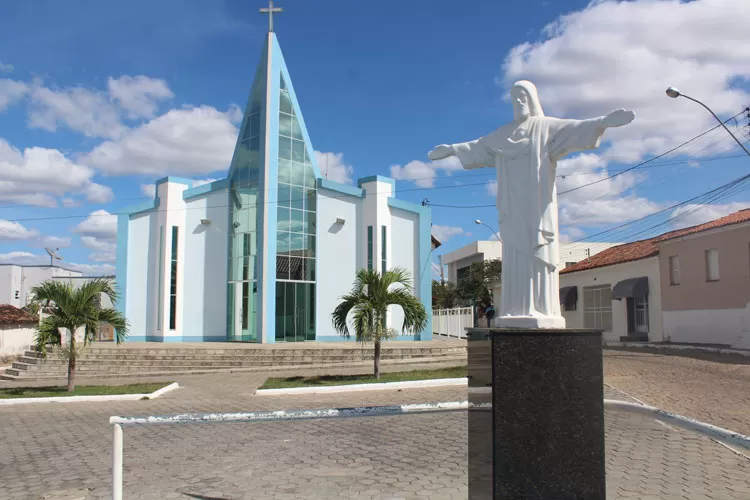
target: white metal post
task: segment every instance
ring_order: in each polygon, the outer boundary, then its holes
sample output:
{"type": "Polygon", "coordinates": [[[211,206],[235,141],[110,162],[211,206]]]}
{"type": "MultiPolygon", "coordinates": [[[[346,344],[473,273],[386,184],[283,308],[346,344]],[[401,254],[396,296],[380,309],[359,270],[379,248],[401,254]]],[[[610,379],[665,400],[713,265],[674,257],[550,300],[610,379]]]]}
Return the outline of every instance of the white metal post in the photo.
{"type": "Polygon", "coordinates": [[[114,430],[113,457],[113,473],[112,496],[113,500],[122,500],[122,494],[123,486],[122,482],[123,474],[123,434],[122,425],[118,423],[114,423],[114,430]]]}

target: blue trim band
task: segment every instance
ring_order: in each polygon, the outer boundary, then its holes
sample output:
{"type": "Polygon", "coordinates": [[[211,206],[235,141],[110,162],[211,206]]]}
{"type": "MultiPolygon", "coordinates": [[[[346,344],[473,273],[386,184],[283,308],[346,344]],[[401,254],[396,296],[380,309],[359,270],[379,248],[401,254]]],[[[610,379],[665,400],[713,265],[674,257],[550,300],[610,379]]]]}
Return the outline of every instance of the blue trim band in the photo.
{"type": "Polygon", "coordinates": [[[364,196],[364,190],[353,186],[325,179],[317,178],[317,189],[325,189],[336,192],[349,195],[356,197],[363,198],[364,196]]]}
{"type": "Polygon", "coordinates": [[[177,183],[186,185],[192,188],[193,180],[181,177],[167,176],[156,181],[155,184],[157,186],[164,183],[177,183]]]}
{"type": "Polygon", "coordinates": [[[202,195],[226,189],[229,187],[229,178],[225,178],[209,183],[204,184],[187,189],[182,193],[183,200],[190,199],[202,195]]]}
{"type": "Polygon", "coordinates": [[[420,276],[415,278],[415,288],[426,310],[428,322],[426,328],[419,335],[417,340],[432,340],[432,270],[430,264],[430,258],[432,251],[431,228],[431,210],[429,206],[425,206],[389,197],[387,201],[389,207],[395,208],[414,213],[418,215],[418,226],[419,238],[418,243],[420,276]]]}
{"type": "MultiPolygon", "coordinates": [[[[319,342],[357,342],[353,335],[348,338],[340,335],[335,336],[321,336],[316,339],[319,342]]],[[[419,335],[400,335],[390,340],[391,341],[411,341],[420,340],[419,335]]]]}
{"type": "Polygon", "coordinates": [[[362,187],[362,185],[371,182],[375,182],[373,181],[388,183],[392,185],[393,194],[395,194],[395,179],[378,175],[371,176],[360,178],[357,182],[358,187],[362,187]]]}
{"type": "Polygon", "coordinates": [[[160,198],[156,197],[155,199],[144,202],[127,208],[122,211],[121,214],[132,215],[159,207],[160,205],[160,198]]]}
{"type": "Polygon", "coordinates": [[[127,283],[128,238],[129,236],[129,214],[120,214],[117,219],[116,254],[116,267],[115,282],[120,298],[115,307],[121,314],[126,315],[127,283]]]}

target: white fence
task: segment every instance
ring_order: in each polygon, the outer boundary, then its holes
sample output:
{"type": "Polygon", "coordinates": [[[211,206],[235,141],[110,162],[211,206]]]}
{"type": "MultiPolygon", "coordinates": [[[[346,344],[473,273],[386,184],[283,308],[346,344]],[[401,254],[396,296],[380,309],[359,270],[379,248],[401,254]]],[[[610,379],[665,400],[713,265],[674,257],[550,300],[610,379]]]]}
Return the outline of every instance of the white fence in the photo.
{"type": "Polygon", "coordinates": [[[432,321],[433,334],[438,334],[458,338],[466,338],[466,328],[470,328],[474,326],[473,307],[465,307],[463,308],[441,309],[433,310],[433,323],[432,321]]]}

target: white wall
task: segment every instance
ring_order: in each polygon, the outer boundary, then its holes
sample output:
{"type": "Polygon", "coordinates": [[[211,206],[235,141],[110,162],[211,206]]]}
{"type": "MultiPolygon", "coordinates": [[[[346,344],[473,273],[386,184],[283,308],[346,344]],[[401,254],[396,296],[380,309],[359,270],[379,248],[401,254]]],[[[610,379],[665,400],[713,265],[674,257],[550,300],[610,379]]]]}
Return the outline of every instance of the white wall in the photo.
{"type": "Polygon", "coordinates": [[[22,267],[13,265],[2,265],[0,268],[0,304],[9,304],[19,308],[23,306],[23,295],[21,295],[21,283],[22,267]],[[16,298],[16,292],[18,292],[18,298],[16,298]]]}
{"type": "MultiPolygon", "coordinates": [[[[578,299],[576,311],[563,311],[567,328],[584,328],[584,320],[583,287],[609,285],[613,287],[619,282],[626,279],[647,276],[649,281],[649,293],[648,297],[649,315],[649,342],[663,342],[662,327],[661,288],[657,256],[646,259],[583,271],[560,274],[560,287],[573,286],[578,286],[578,299]]],[[[626,299],[612,301],[613,331],[604,333],[602,338],[606,341],[619,341],[621,336],[627,336],[627,320],[626,299]]]]}
{"type": "Polygon", "coordinates": [[[0,357],[21,355],[24,351],[28,350],[33,342],[35,330],[33,326],[21,325],[0,325],[0,357]]]}
{"type": "Polygon", "coordinates": [[[225,338],[227,333],[226,323],[228,247],[228,190],[224,189],[186,200],[185,222],[182,237],[184,252],[184,270],[182,282],[178,282],[178,294],[183,296],[182,323],[181,333],[185,340],[195,341],[202,337],[225,338]],[[209,225],[201,224],[201,219],[211,220],[209,225]]]}
{"type": "Polygon", "coordinates": [[[316,310],[316,338],[340,336],[334,330],[330,316],[339,302],[339,298],[351,289],[357,270],[366,266],[366,226],[360,224],[363,199],[343,195],[338,192],[319,188],[318,195],[317,229],[316,310]],[[334,223],[338,217],[346,220],[343,225],[334,223]],[[364,231],[364,243],[360,237],[364,231]],[[363,251],[365,257],[362,261],[363,251]]]}
{"type": "Polygon", "coordinates": [[[663,315],[665,340],[677,343],[716,344],[722,344],[738,349],[750,349],[750,303],[743,309],[724,309],[664,311],[663,315]]]}
{"type": "MultiPolygon", "coordinates": [[[[401,267],[408,271],[412,279],[412,287],[416,285],[420,275],[417,238],[419,233],[418,214],[391,207],[391,230],[396,240],[392,246],[391,258],[388,264],[388,268],[401,267]]],[[[399,334],[404,334],[401,330],[404,317],[401,308],[392,306],[389,310],[389,327],[396,329],[399,334]]]]}
{"type": "Polygon", "coordinates": [[[151,230],[155,222],[156,214],[152,211],[133,215],[129,221],[128,244],[125,315],[130,323],[130,337],[143,337],[147,335],[153,335],[156,326],[151,314],[155,309],[156,297],[156,285],[155,266],[150,267],[149,256],[153,259],[158,259],[158,225],[155,232],[151,230]],[[152,237],[152,232],[156,233],[156,238],[152,237]]]}

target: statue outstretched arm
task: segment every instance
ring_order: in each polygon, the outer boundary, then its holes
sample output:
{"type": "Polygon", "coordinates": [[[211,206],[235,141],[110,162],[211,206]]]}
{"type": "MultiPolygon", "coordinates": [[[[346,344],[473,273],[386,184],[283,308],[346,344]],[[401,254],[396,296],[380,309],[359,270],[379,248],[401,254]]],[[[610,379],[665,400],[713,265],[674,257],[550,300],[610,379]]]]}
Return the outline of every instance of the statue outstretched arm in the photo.
{"type": "Polygon", "coordinates": [[[428,153],[428,157],[431,161],[435,161],[455,156],[459,159],[464,169],[472,169],[485,167],[494,165],[494,161],[492,156],[479,138],[478,140],[457,144],[448,145],[444,144],[436,146],[433,150],[428,153]]]}
{"type": "Polygon", "coordinates": [[[549,156],[555,161],[571,153],[595,149],[599,147],[600,140],[607,128],[623,126],[633,121],[635,115],[633,111],[618,109],[605,116],[585,120],[546,118],[550,128],[550,138],[548,146],[549,156]]]}

